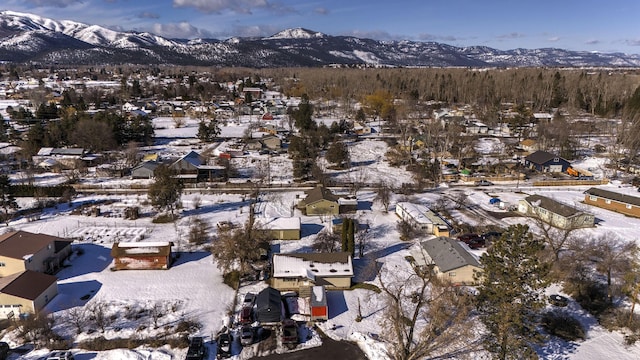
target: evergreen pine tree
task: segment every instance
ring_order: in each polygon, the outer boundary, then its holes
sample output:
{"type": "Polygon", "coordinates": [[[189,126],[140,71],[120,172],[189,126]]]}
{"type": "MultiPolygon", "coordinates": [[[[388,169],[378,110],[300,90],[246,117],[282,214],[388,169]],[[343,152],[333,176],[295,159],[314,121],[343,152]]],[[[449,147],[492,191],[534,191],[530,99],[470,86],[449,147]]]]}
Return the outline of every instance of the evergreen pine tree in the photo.
{"type": "Polygon", "coordinates": [[[527,225],[511,225],[500,239],[496,240],[486,253],[480,258],[485,272],[477,275],[479,283],[478,308],[483,322],[490,333],[486,339],[485,348],[493,354],[495,359],[532,359],[538,357],[531,346],[541,340],[536,328],[537,313],[544,305],[543,290],[547,284],[548,267],[540,260],[539,255],[544,246],[543,241],[533,237],[527,225]]]}

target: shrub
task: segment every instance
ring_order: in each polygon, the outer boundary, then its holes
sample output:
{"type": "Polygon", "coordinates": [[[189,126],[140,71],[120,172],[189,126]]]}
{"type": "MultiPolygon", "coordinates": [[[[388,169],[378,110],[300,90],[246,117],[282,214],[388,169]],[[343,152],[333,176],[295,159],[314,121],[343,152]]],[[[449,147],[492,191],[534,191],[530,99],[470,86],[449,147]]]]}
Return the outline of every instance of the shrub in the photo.
{"type": "Polygon", "coordinates": [[[178,216],[166,213],[162,214],[160,214],[154,218],[153,217],[152,223],[157,223],[161,224],[164,223],[168,223],[172,222],[176,220],[178,216]]]}
{"type": "Polygon", "coordinates": [[[549,311],[551,312],[544,313],[542,317],[542,326],[548,333],[568,341],[574,341],[579,339],[584,340],[585,338],[585,331],[579,321],[567,313],[559,311],[549,311]]]}
{"type": "Polygon", "coordinates": [[[368,290],[373,291],[376,293],[381,293],[381,289],[375,285],[368,283],[356,283],[351,286],[350,290],[359,289],[364,289],[368,290]]]}
{"type": "Polygon", "coordinates": [[[223,274],[223,282],[235,290],[239,289],[240,277],[240,272],[236,270],[223,274]]]}

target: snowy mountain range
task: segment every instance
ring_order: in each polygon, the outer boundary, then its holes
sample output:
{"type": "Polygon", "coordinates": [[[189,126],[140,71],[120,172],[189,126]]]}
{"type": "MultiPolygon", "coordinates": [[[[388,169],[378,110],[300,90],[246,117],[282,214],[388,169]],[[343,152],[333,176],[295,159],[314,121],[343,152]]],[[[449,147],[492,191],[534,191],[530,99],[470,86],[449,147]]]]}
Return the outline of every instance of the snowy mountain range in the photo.
{"type": "Polygon", "coordinates": [[[574,67],[640,67],[640,55],[631,55],[619,53],[598,53],[582,51],[572,51],[554,48],[500,50],[481,46],[457,47],[435,42],[395,41],[382,41],[346,36],[332,36],[302,28],[288,29],[264,38],[233,38],[225,40],[207,39],[186,40],[182,39],[169,39],[149,33],[121,32],[94,25],[65,20],[59,21],[30,14],[7,11],[0,11],[0,62],[81,65],[118,64],[122,63],[260,67],[319,66],[333,64],[362,64],[396,66],[528,67],[533,66],[574,67]]]}

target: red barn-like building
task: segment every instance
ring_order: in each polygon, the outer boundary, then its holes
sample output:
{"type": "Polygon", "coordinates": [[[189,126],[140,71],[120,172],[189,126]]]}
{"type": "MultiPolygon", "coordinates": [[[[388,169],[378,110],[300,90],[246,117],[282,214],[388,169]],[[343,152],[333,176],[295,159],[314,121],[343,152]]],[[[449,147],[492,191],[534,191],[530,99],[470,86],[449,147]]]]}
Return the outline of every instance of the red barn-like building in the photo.
{"type": "Polygon", "coordinates": [[[111,252],[114,262],[113,270],[136,269],[167,269],[170,267],[172,258],[172,242],[138,242],[132,243],[122,242],[118,242],[113,245],[111,252]]]}

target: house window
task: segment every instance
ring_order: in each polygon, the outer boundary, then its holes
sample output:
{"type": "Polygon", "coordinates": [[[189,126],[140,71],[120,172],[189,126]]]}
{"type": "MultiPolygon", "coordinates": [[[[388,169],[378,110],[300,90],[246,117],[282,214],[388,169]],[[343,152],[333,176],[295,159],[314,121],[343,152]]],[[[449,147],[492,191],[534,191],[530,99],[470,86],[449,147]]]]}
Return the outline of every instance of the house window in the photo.
{"type": "Polygon", "coordinates": [[[630,204],[626,204],[626,208],[628,209],[632,209],[632,205],[630,204]]]}
{"type": "Polygon", "coordinates": [[[611,204],[611,200],[605,200],[606,205],[607,204],[611,204]]]}
{"type": "Polygon", "coordinates": [[[597,201],[597,197],[592,195],[590,195],[589,198],[591,201],[597,201]]]}
{"type": "Polygon", "coordinates": [[[558,159],[557,157],[552,160],[555,162],[559,162],[559,157],[558,159]]]}
{"type": "Polygon", "coordinates": [[[6,267],[6,263],[4,262],[0,262],[0,267],[6,267]]]}
{"type": "Polygon", "coordinates": [[[455,277],[456,275],[456,273],[454,272],[449,272],[449,277],[455,277]]]}

